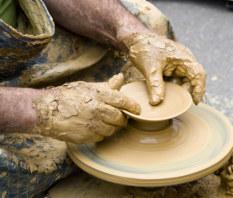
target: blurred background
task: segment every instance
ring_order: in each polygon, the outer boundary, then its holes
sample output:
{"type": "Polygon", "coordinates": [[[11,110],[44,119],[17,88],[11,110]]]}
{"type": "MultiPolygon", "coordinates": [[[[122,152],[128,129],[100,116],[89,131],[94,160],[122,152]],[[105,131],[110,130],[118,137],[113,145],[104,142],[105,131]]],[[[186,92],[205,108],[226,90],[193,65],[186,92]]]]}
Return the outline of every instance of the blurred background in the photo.
{"type": "MultiPolygon", "coordinates": [[[[177,39],[191,49],[197,58],[199,62],[203,64],[208,74],[206,102],[215,107],[229,116],[233,123],[233,12],[228,8],[226,8],[226,1],[222,0],[149,0],[155,5],[169,18],[174,29],[177,39]]],[[[227,3],[229,8],[232,1],[227,3]]]]}

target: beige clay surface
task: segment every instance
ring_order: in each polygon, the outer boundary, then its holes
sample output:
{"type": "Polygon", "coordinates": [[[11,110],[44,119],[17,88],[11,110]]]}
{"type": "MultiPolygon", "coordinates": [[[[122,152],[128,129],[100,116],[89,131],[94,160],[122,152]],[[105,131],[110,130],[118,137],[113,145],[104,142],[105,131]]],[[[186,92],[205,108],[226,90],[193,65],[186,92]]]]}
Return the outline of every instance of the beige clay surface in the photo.
{"type": "Polygon", "coordinates": [[[127,84],[123,89],[125,94],[131,97],[141,105],[142,114],[135,118],[136,115],[130,114],[132,118],[129,122],[128,126],[114,135],[97,144],[79,145],[68,143],[68,153],[74,163],[87,172],[99,178],[115,183],[133,186],[139,186],[150,187],[172,185],[193,181],[212,173],[224,165],[230,157],[233,145],[232,126],[228,119],[223,115],[209,106],[202,104],[195,106],[193,105],[188,111],[184,113],[192,104],[190,95],[182,94],[188,92],[177,85],[166,83],[168,93],[165,98],[165,101],[157,107],[160,113],[156,115],[156,107],[147,108],[144,113],[143,108],[150,106],[146,92],[146,87],[144,81],[127,84]],[[169,120],[159,119],[159,115],[163,115],[168,110],[166,119],[175,114],[175,118],[169,120]],[[176,108],[165,108],[170,105],[176,108]]]}
{"type": "Polygon", "coordinates": [[[188,110],[191,106],[193,102],[191,96],[185,89],[178,85],[173,83],[166,83],[165,86],[165,100],[157,106],[153,106],[149,104],[149,97],[145,82],[146,81],[139,81],[137,82],[129,83],[125,85],[121,88],[121,92],[123,93],[130,98],[131,98],[137,102],[142,107],[140,115],[136,115],[129,112],[125,111],[124,112],[131,117],[137,120],[153,121],[157,121],[166,120],[176,117],[181,114],[188,110]]]}
{"type": "Polygon", "coordinates": [[[209,107],[202,104],[198,108],[193,106],[189,111],[172,120],[168,127],[155,131],[144,129],[146,127],[141,122],[139,126],[130,123],[126,129],[119,132],[115,135],[95,145],[84,145],[80,146],[73,144],[68,144],[68,153],[72,160],[81,168],[87,172],[99,178],[116,183],[120,184],[136,186],[152,187],[179,184],[191,181],[196,180],[214,172],[226,163],[230,156],[233,144],[232,127],[229,121],[223,116],[209,107]]]}
{"type": "Polygon", "coordinates": [[[120,88],[123,81],[123,74],[119,74],[112,77],[109,82],[98,83],[94,83],[79,81],[65,84],[57,87],[45,89],[43,94],[33,102],[33,106],[36,111],[39,120],[36,126],[33,130],[33,133],[51,137],[64,141],[78,144],[91,143],[103,140],[104,137],[112,135],[119,128],[126,126],[127,122],[126,118],[120,110],[121,109],[127,110],[133,113],[138,114],[140,111],[140,106],[134,101],[130,99],[117,90],[113,90],[112,88],[120,88]]]}
{"type": "Polygon", "coordinates": [[[197,104],[202,101],[205,91],[205,83],[206,75],[204,69],[202,65],[198,63],[196,59],[190,50],[181,44],[179,43],[153,33],[136,33],[122,39],[129,50],[129,59],[134,65],[146,78],[146,82],[150,98],[149,97],[150,104],[155,105],[161,102],[164,98],[164,86],[163,76],[170,77],[176,76],[182,79],[182,84],[187,87],[189,87],[194,103],[197,104]]]}

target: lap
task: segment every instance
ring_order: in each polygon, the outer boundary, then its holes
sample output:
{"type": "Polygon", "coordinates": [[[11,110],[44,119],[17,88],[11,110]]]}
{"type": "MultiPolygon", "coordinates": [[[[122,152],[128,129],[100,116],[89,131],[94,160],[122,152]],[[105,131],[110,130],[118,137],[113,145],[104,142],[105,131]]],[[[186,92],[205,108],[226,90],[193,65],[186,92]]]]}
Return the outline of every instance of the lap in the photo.
{"type": "Polygon", "coordinates": [[[66,144],[62,142],[49,138],[35,135],[17,134],[13,134],[9,135],[1,135],[0,138],[0,197],[32,197],[37,194],[46,190],[50,186],[58,180],[65,177],[71,173],[73,169],[73,165],[67,156],[66,151],[66,144]]]}

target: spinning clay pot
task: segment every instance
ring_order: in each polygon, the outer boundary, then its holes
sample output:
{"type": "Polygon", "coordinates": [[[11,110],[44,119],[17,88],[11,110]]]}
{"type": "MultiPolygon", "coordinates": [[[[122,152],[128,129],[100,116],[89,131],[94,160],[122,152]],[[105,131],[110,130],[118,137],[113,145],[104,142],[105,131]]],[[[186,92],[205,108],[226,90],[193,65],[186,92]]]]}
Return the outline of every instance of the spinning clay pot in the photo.
{"type": "Polygon", "coordinates": [[[196,106],[192,105],[192,99],[188,92],[180,86],[170,83],[166,83],[165,101],[159,105],[153,107],[149,105],[147,92],[145,83],[142,81],[127,84],[120,90],[125,94],[137,101],[141,105],[142,111],[140,115],[135,115],[128,112],[124,111],[130,118],[127,128],[123,129],[113,136],[99,143],[88,145],[82,145],[68,144],[68,152],[72,160],[81,168],[85,171],[101,179],[120,184],[135,186],[153,187],[171,185],[183,183],[198,179],[212,173],[221,167],[230,157],[233,146],[233,137],[231,124],[225,116],[212,108],[204,104],[196,106]]]}

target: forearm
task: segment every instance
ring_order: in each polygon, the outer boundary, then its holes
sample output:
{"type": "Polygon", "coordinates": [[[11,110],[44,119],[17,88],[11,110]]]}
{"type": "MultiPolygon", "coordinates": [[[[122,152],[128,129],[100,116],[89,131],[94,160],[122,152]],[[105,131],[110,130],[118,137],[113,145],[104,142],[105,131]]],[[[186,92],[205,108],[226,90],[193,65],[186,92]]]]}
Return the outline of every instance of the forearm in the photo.
{"type": "Polygon", "coordinates": [[[49,10],[57,23],[73,32],[81,35],[86,36],[103,43],[111,44],[119,48],[124,48],[124,44],[121,42],[121,38],[125,37],[134,32],[145,32],[149,31],[142,23],[122,6],[119,0],[66,0],[68,1],[60,0],[44,0],[49,10]]]}
{"type": "Polygon", "coordinates": [[[33,89],[15,88],[8,88],[1,87],[0,90],[0,133],[19,132],[29,132],[33,129],[37,122],[37,116],[35,111],[33,108],[33,100],[40,96],[43,92],[38,90],[33,89]]]}

